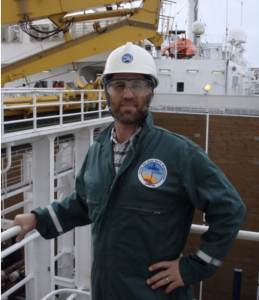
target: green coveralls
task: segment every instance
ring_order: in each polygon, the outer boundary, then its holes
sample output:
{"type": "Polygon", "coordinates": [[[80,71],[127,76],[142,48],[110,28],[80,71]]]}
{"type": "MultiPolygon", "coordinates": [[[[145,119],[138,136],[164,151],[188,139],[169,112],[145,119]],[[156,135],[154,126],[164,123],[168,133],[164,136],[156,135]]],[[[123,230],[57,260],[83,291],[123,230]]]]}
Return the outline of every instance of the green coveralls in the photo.
{"type": "Polygon", "coordinates": [[[129,151],[117,175],[115,173],[113,154],[113,147],[110,137],[112,125],[99,134],[94,143],[90,148],[76,180],[75,193],[60,202],[52,202],[52,215],[49,208],[33,210],[37,216],[37,229],[43,237],[47,239],[55,237],[76,227],[92,223],[94,258],[92,269],[92,300],[156,300],[160,299],[193,300],[192,284],[202,281],[216,271],[226,256],[245,218],[246,209],[238,194],[219,168],[213,163],[202,149],[191,141],[184,137],[154,126],[150,112],[142,129],[140,137],[129,151]],[[205,212],[209,229],[201,238],[201,244],[197,253],[183,256],[180,260],[180,274],[186,286],[172,291],[169,295],[164,295],[164,288],[153,290],[145,283],[154,273],[149,272],[148,267],[156,262],[173,260],[179,257],[186,243],[195,208],[205,212]],[[53,221],[58,221],[62,229],[58,230],[53,221]]]}

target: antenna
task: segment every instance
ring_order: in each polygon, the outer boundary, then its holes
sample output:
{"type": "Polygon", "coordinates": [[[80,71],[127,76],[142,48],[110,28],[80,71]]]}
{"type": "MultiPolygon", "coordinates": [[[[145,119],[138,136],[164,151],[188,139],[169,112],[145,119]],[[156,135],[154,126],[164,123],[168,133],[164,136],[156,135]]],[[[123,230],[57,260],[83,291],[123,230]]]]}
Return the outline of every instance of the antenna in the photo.
{"type": "Polygon", "coordinates": [[[241,17],[240,26],[242,27],[243,11],[243,3],[247,2],[248,0],[244,1],[241,1],[241,17]]]}
{"type": "Polygon", "coordinates": [[[227,44],[228,36],[228,0],[227,0],[226,5],[226,39],[225,43],[227,44]]]}

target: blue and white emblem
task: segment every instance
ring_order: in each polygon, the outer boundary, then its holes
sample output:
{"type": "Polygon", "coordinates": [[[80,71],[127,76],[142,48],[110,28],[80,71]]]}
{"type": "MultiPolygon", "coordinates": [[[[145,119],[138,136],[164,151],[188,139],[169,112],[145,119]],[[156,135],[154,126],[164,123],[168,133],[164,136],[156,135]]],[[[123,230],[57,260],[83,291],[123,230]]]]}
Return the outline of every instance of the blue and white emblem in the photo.
{"type": "Polygon", "coordinates": [[[138,171],[138,177],[141,183],[147,187],[152,188],[156,188],[162,185],[166,179],[167,175],[167,169],[165,165],[161,160],[155,159],[150,159],[141,164],[141,165],[138,171]]]}
{"type": "Polygon", "coordinates": [[[133,56],[131,54],[127,53],[128,54],[124,54],[122,57],[122,62],[125,63],[131,63],[133,60],[133,56]]]}

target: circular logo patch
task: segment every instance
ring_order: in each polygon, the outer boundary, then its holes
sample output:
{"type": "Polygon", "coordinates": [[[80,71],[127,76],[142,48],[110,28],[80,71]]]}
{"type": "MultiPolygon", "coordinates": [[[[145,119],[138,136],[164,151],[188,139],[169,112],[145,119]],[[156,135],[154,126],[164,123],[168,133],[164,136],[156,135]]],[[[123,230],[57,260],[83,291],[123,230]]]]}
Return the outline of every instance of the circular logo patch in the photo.
{"type": "Polygon", "coordinates": [[[141,183],[146,186],[150,188],[155,188],[161,186],[164,182],[167,176],[167,169],[164,163],[161,161],[157,159],[150,159],[146,161],[145,161],[140,167],[138,171],[138,177],[141,183]]]}
{"type": "Polygon", "coordinates": [[[131,63],[133,60],[133,56],[131,54],[127,53],[128,54],[124,54],[122,57],[122,62],[125,63],[131,63]]]}

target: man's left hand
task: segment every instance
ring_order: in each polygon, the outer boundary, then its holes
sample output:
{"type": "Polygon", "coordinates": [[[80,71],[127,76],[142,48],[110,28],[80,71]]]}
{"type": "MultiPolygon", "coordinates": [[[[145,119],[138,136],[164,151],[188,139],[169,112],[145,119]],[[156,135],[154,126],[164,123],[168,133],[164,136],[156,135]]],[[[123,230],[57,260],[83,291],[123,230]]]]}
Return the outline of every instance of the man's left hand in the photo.
{"type": "Polygon", "coordinates": [[[179,269],[179,264],[180,258],[177,259],[172,261],[165,261],[159,262],[149,267],[149,271],[153,272],[159,269],[164,269],[158,273],[147,280],[147,284],[151,286],[152,289],[156,289],[161,287],[166,286],[165,293],[167,294],[171,292],[173,290],[178,287],[184,286],[184,284],[181,277],[179,269]]]}

